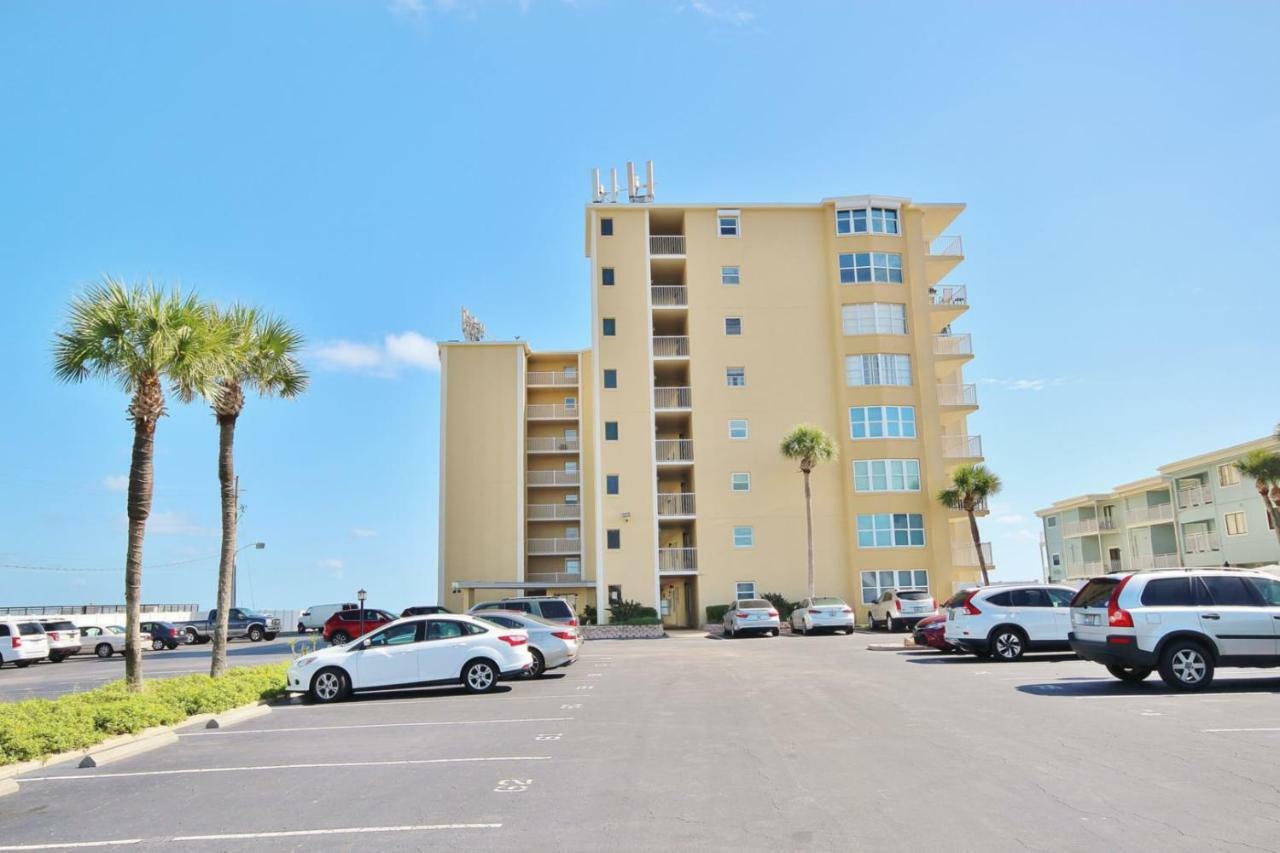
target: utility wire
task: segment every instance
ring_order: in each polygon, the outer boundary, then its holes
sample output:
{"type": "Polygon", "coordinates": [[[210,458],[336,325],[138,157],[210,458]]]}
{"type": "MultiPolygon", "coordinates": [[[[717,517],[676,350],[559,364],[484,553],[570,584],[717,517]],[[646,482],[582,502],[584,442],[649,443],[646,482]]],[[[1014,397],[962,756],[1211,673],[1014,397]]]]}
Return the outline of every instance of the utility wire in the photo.
{"type": "MultiPolygon", "coordinates": [[[[64,572],[123,572],[125,567],[93,568],[82,568],[59,566],[46,566],[19,564],[0,563],[0,569],[27,571],[64,572]]],[[[187,559],[144,566],[143,571],[175,567],[221,557],[220,553],[216,553],[187,559]]]]}

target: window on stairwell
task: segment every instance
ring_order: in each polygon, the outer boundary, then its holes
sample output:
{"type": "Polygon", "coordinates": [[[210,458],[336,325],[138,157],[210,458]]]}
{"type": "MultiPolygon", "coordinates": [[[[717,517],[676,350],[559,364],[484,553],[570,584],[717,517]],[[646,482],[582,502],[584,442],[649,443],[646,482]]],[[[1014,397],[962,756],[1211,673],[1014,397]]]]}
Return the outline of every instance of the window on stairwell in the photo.
{"type": "Polygon", "coordinates": [[[606,477],[606,495],[619,495],[619,487],[620,479],[618,474],[608,474],[606,477]]]}
{"type": "Polygon", "coordinates": [[[606,547],[611,550],[615,550],[620,549],[620,529],[608,529],[606,532],[606,547]]]}
{"type": "Polygon", "coordinates": [[[619,433],[618,428],[618,422],[614,421],[605,421],[605,440],[610,441],[617,441],[619,433]]]}
{"type": "Polygon", "coordinates": [[[603,387],[607,389],[617,389],[617,369],[605,369],[603,372],[603,387]]]}
{"type": "Polygon", "coordinates": [[[613,218],[601,218],[600,223],[600,230],[601,236],[612,236],[614,233],[613,222],[613,218]]]}

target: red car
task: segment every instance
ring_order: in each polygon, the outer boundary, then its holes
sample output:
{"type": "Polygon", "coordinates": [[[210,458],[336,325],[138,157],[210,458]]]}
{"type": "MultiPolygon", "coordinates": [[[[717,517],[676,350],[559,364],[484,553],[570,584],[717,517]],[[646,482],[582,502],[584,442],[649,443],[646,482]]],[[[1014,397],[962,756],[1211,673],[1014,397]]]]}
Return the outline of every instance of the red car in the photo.
{"type": "Polygon", "coordinates": [[[961,606],[972,590],[966,589],[958,592],[940,606],[938,614],[926,617],[917,623],[913,631],[913,640],[916,645],[934,648],[944,652],[959,651],[956,647],[946,641],[945,632],[948,608],[961,606]]]}
{"type": "Polygon", "coordinates": [[[385,611],[373,609],[336,611],[324,624],[321,634],[324,640],[334,645],[343,645],[377,628],[396,620],[397,617],[385,611]]]}

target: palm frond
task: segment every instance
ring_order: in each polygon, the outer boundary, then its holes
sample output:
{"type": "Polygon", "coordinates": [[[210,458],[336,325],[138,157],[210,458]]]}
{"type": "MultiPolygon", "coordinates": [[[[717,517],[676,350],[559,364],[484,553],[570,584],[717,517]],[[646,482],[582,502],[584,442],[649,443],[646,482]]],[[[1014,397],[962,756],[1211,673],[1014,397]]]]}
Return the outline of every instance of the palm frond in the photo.
{"type": "Polygon", "coordinates": [[[780,453],[787,458],[811,465],[835,459],[838,455],[837,447],[825,431],[816,426],[808,424],[799,424],[794,427],[783,438],[779,447],[780,453]]]}

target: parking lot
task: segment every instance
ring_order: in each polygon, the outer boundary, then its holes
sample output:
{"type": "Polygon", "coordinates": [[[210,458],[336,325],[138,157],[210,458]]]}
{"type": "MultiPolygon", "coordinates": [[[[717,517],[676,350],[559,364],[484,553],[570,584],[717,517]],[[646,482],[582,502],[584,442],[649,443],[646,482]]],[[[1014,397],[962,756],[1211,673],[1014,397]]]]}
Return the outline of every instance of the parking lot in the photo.
{"type": "Polygon", "coordinates": [[[1034,656],[1013,665],[921,651],[868,652],[869,635],[721,640],[694,633],[659,641],[591,641],[577,664],[536,682],[508,683],[490,695],[470,696],[454,690],[366,695],[331,707],[284,701],[270,714],[224,730],[185,730],[177,744],[95,770],[62,765],[20,776],[21,791],[0,800],[0,850],[65,849],[110,844],[143,849],[217,850],[369,848],[412,850],[449,845],[481,850],[529,849],[894,850],[943,844],[948,851],[1275,850],[1280,789],[1274,754],[1280,743],[1279,680],[1257,672],[1227,670],[1206,694],[1172,695],[1155,678],[1137,687],[1120,685],[1100,667],[1062,655],[1034,656]]]}

